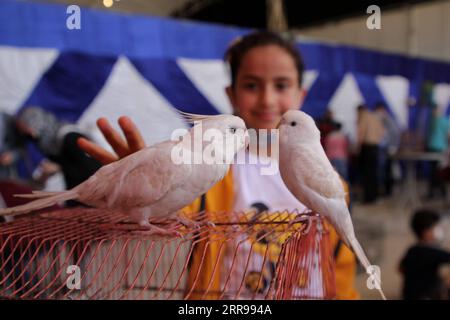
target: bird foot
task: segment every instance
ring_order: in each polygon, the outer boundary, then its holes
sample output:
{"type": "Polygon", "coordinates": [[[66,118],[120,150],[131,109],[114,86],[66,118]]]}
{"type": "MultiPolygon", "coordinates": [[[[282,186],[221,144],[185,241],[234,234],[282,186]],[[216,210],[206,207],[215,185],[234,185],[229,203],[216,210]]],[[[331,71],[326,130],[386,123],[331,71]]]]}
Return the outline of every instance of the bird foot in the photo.
{"type": "Polygon", "coordinates": [[[178,237],[183,238],[183,236],[179,231],[171,229],[165,229],[149,223],[148,221],[143,221],[145,222],[140,222],[139,225],[144,228],[145,228],[145,235],[157,235],[161,236],[178,237]]]}
{"type": "Polygon", "coordinates": [[[211,227],[215,227],[215,225],[214,223],[210,221],[200,222],[179,216],[178,215],[175,219],[175,221],[183,225],[187,228],[195,229],[199,229],[203,226],[205,225],[211,227]]]}
{"type": "Polygon", "coordinates": [[[215,223],[211,221],[208,221],[204,223],[206,225],[210,227],[215,228],[216,227],[215,223]]]}
{"type": "Polygon", "coordinates": [[[305,234],[308,233],[311,225],[311,221],[312,211],[309,211],[302,214],[297,214],[294,218],[290,220],[288,224],[289,228],[292,228],[294,224],[295,225],[302,225],[306,224],[306,228],[305,226],[302,232],[305,234]]]}

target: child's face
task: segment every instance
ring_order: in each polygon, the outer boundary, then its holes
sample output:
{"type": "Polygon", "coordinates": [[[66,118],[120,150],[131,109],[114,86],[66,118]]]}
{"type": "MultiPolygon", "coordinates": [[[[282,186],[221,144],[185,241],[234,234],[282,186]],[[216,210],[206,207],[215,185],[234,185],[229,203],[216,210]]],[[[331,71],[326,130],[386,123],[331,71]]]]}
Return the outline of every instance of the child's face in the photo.
{"type": "Polygon", "coordinates": [[[294,60],[287,51],[280,47],[275,45],[267,45],[253,48],[246,53],[243,58],[236,76],[235,87],[227,87],[227,93],[236,113],[244,120],[248,128],[261,129],[275,129],[283,113],[290,109],[297,109],[301,104],[303,96],[303,92],[299,85],[299,77],[294,60]]]}
{"type": "Polygon", "coordinates": [[[439,244],[443,242],[445,238],[445,234],[443,226],[441,223],[437,223],[439,224],[436,224],[432,230],[433,230],[433,239],[435,243],[439,244]]]}
{"type": "Polygon", "coordinates": [[[439,244],[443,242],[445,237],[445,233],[443,227],[441,223],[437,223],[437,224],[430,228],[424,231],[424,232],[422,236],[422,240],[423,240],[428,243],[439,244]]]}

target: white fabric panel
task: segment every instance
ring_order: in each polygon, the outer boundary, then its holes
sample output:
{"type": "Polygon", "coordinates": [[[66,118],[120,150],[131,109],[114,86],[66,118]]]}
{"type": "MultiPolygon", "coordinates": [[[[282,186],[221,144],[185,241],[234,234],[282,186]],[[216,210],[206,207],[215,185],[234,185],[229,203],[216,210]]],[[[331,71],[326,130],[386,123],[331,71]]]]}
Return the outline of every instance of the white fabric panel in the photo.
{"type": "Polygon", "coordinates": [[[361,93],[354,77],[351,73],[347,73],[343,78],[341,83],[333,95],[329,103],[329,110],[332,111],[334,119],[342,124],[344,132],[347,134],[352,142],[356,142],[356,124],[357,116],[356,111],[357,107],[365,101],[361,93]]]}
{"type": "Polygon", "coordinates": [[[407,103],[409,95],[409,82],[406,78],[399,76],[376,76],[376,82],[382,94],[391,108],[394,114],[398,124],[402,129],[406,129],[408,124],[408,107],[407,103]]]}
{"type": "Polygon", "coordinates": [[[170,104],[149,82],[145,80],[125,57],[120,57],[116,63],[105,85],[89,107],[79,119],[79,125],[83,128],[89,130],[91,135],[98,142],[105,147],[111,150],[95,124],[96,120],[100,117],[105,117],[111,122],[114,127],[120,131],[120,128],[117,123],[117,119],[123,115],[129,116],[136,124],[145,139],[147,146],[170,138],[174,129],[187,127],[183,120],[179,117],[175,110],[170,104]]]}
{"type": "Polygon", "coordinates": [[[30,94],[37,83],[46,70],[51,66],[58,55],[58,51],[51,49],[20,48],[4,46],[0,46],[0,110],[8,113],[13,114],[19,109],[30,94]]]}
{"type": "Polygon", "coordinates": [[[226,94],[225,89],[230,83],[230,79],[223,61],[221,60],[201,60],[181,58],[176,60],[180,67],[196,87],[202,94],[219,112],[227,114],[232,113],[232,107],[226,94]]]}
{"type": "Polygon", "coordinates": [[[315,70],[308,70],[303,73],[303,82],[302,86],[305,91],[308,92],[316,80],[318,76],[318,72],[315,70]]]}
{"type": "Polygon", "coordinates": [[[433,96],[434,101],[437,105],[441,114],[445,114],[446,110],[450,103],[450,84],[442,83],[441,83],[434,85],[433,96]]]}

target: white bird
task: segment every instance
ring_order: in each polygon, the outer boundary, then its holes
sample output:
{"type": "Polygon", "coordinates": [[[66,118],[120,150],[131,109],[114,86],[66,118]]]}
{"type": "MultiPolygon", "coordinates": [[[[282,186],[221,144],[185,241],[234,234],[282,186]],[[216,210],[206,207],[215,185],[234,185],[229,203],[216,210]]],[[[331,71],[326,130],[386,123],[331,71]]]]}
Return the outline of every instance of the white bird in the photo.
{"type": "Polygon", "coordinates": [[[149,223],[149,218],[174,218],[182,222],[190,221],[177,216],[178,211],[191,203],[224,177],[229,168],[230,161],[239,150],[245,147],[248,142],[248,134],[244,121],[236,116],[228,115],[203,116],[181,113],[184,117],[195,125],[178,141],[168,140],[143,149],[113,163],[102,167],[92,176],[84,182],[70,190],[62,192],[35,192],[21,197],[39,199],[24,205],[0,210],[0,215],[16,215],[51,206],[59,202],[70,200],[75,200],[93,207],[117,210],[129,215],[134,222],[158,233],[164,233],[164,230],[149,223]],[[205,147],[215,150],[215,156],[219,158],[215,162],[205,161],[205,147]],[[188,155],[182,163],[174,161],[173,155],[181,152],[188,155]],[[204,137],[208,135],[208,131],[216,134],[216,139],[211,139],[211,133],[208,141],[204,137]],[[197,156],[201,161],[193,162],[192,156],[197,156]]]}
{"type": "MultiPolygon", "coordinates": [[[[313,119],[304,112],[297,110],[289,110],[282,117],[278,126],[280,146],[280,173],[284,182],[293,195],[303,204],[313,211],[327,218],[347,246],[353,250],[368,274],[372,275],[369,261],[355,235],[354,228],[345,198],[346,194],[339,176],[330,163],[320,143],[320,133],[313,119]]],[[[375,287],[379,288],[382,298],[386,299],[377,278],[375,278],[375,287]]]]}

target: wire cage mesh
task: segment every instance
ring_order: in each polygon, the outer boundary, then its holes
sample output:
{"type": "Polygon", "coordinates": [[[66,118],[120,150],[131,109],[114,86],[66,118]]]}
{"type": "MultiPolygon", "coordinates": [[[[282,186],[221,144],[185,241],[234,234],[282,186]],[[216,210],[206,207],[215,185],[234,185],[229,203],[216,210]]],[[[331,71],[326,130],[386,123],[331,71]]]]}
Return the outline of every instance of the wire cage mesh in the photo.
{"type": "Polygon", "coordinates": [[[253,216],[246,213],[196,213],[195,218],[197,226],[186,226],[175,221],[150,221],[169,230],[179,231],[182,237],[165,237],[150,235],[121,214],[88,208],[58,210],[20,218],[12,222],[0,224],[0,298],[7,299],[252,299],[333,299],[335,295],[334,265],[327,224],[321,217],[313,214],[281,212],[253,216]]]}

